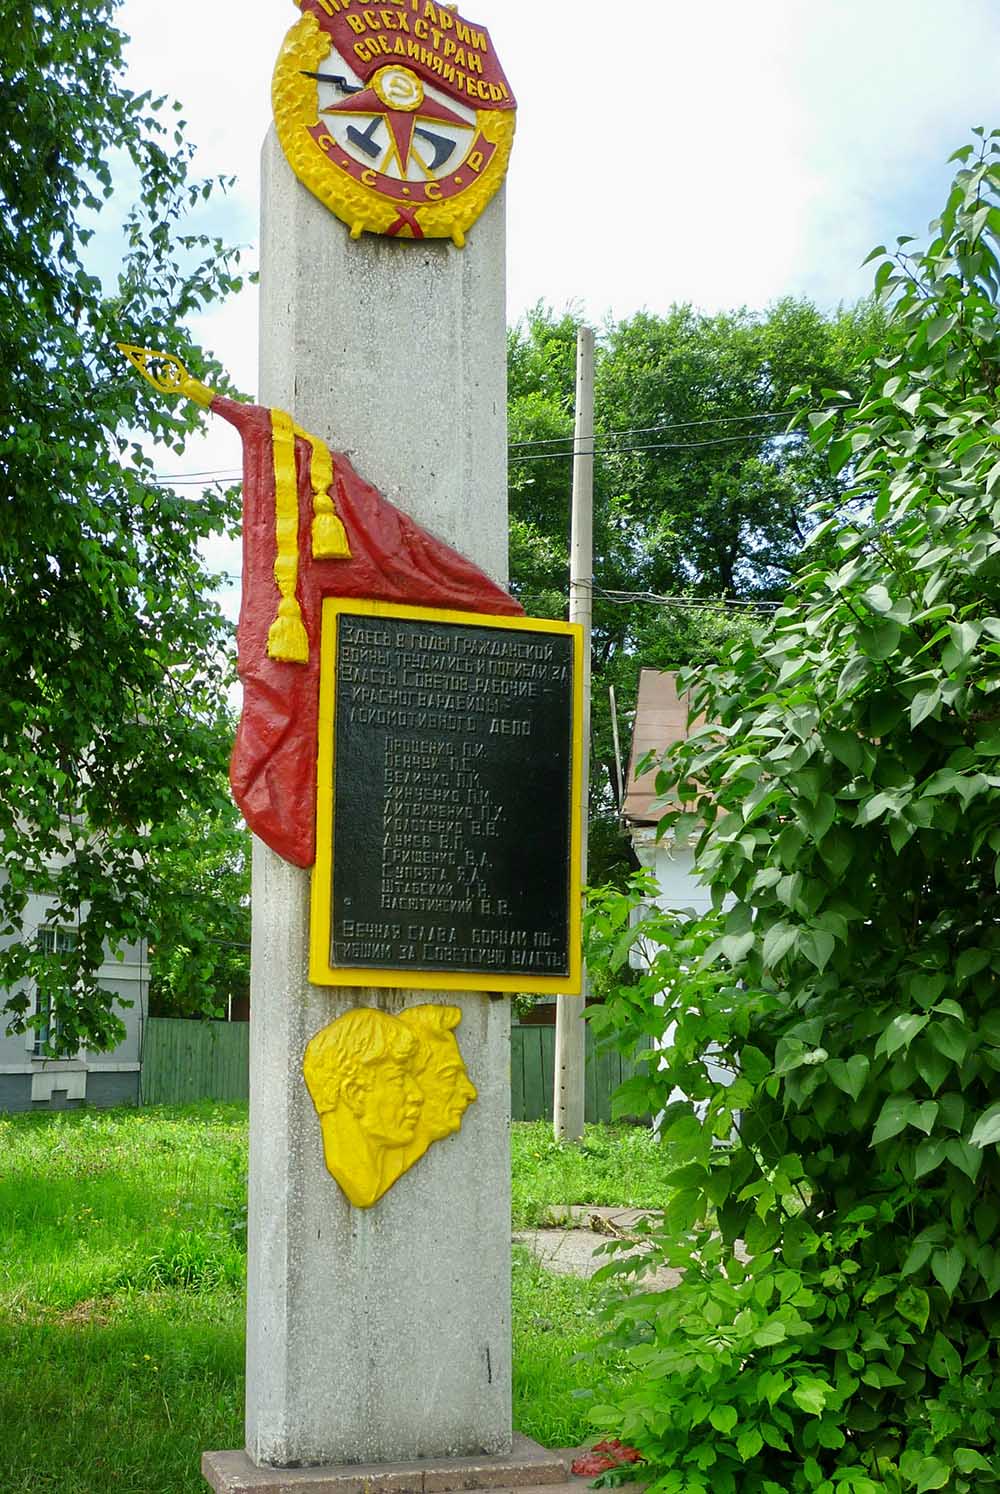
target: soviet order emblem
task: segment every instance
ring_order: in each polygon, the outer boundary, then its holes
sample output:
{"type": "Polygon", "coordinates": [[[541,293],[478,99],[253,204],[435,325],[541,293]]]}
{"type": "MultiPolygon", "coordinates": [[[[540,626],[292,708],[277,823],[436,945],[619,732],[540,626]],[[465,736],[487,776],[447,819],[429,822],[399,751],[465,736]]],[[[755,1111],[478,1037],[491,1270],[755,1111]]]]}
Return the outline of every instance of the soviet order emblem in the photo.
{"type": "Polygon", "coordinates": [[[454,8],[424,0],[298,0],[303,13],[286,37],[273,74],[272,96],[276,130],[294,174],[358,236],[365,230],[388,236],[451,238],[458,247],[503,180],[514,134],[515,102],[486,30],[461,18],[454,8]]]}

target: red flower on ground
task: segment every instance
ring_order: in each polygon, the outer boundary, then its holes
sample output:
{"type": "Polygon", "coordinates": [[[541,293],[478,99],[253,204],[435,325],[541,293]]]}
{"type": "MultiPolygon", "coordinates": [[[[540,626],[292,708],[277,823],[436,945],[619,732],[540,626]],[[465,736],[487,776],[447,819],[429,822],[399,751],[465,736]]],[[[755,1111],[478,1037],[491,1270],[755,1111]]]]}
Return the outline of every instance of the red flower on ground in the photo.
{"type": "Polygon", "coordinates": [[[641,1455],[637,1449],[624,1445],[617,1438],[596,1443],[590,1452],[574,1460],[571,1466],[571,1471],[574,1475],[584,1477],[594,1477],[616,1467],[641,1461],[641,1455]]]}

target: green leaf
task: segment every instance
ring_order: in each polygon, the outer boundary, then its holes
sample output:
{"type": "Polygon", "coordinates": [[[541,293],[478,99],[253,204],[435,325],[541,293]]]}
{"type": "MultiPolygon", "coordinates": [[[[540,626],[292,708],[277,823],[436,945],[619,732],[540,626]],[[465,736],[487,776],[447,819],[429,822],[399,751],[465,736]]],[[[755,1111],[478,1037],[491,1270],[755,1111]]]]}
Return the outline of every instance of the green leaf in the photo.
{"type": "Polygon", "coordinates": [[[959,984],[963,984],[973,976],[983,970],[990,964],[992,956],[989,950],[978,948],[971,948],[963,951],[956,960],[955,971],[956,980],[959,984]]]}
{"type": "Polygon", "coordinates": [[[946,668],[952,669],[966,662],[975,649],[982,631],[982,625],[970,622],[948,623],[948,631],[951,645],[944,651],[943,662],[946,668]]]}
{"type": "Polygon", "coordinates": [[[757,1378],[757,1392],[772,1406],[776,1404],[788,1388],[790,1383],[786,1375],[776,1370],[764,1370],[757,1378]]]}
{"type": "Polygon", "coordinates": [[[616,1427],[619,1423],[621,1414],[618,1408],[607,1404],[599,1404],[588,1408],[587,1413],[588,1420],[599,1427],[616,1427]]]}
{"type": "Polygon", "coordinates": [[[719,943],[722,951],[732,964],[738,964],[752,948],[754,943],[754,935],[751,930],[745,933],[725,935],[719,943]]]}
{"type": "Polygon", "coordinates": [[[736,1442],[737,1453],[741,1460],[745,1462],[756,1456],[765,1443],[761,1434],[755,1427],[740,1434],[736,1442]]]}
{"type": "Polygon", "coordinates": [[[935,1048],[925,1042],[918,1043],[914,1051],[914,1060],[918,1074],[927,1084],[932,1094],[936,1094],[954,1068],[952,1062],[935,1048]]]}
{"type": "Polygon", "coordinates": [[[991,1464],[975,1449],[959,1447],[954,1449],[953,1456],[955,1466],[963,1473],[970,1473],[976,1471],[986,1472],[996,1478],[996,1472],[991,1464]]]}
{"type": "Polygon", "coordinates": [[[947,986],[947,977],[943,975],[932,975],[920,972],[914,975],[909,980],[908,987],[915,1001],[923,1007],[930,1006],[941,994],[947,986]]]}
{"type": "Polygon", "coordinates": [[[938,1052],[956,1064],[961,1064],[964,1060],[970,1044],[970,1037],[962,1028],[948,1022],[934,1022],[928,1030],[928,1038],[938,1052]]]}
{"type": "Polygon", "coordinates": [[[876,1145],[895,1136],[908,1125],[917,1112],[916,1102],[907,1094],[889,1095],[884,1103],[875,1125],[872,1137],[872,1144],[876,1145]]]}
{"type": "Polygon", "coordinates": [[[897,651],[902,634],[902,629],[899,623],[893,620],[884,619],[870,626],[863,626],[858,629],[859,642],[869,656],[877,660],[888,659],[897,651]]]}
{"type": "Polygon", "coordinates": [[[918,1239],[909,1250],[900,1269],[901,1275],[905,1277],[916,1273],[927,1263],[931,1256],[933,1247],[930,1241],[918,1239]]]}
{"type": "Polygon", "coordinates": [[[886,587],[878,582],[863,593],[861,599],[867,606],[876,611],[882,613],[890,612],[893,605],[893,599],[886,587]]]}
{"type": "Polygon", "coordinates": [[[773,1317],[764,1322],[753,1334],[753,1343],[759,1347],[770,1347],[783,1342],[787,1336],[787,1330],[783,1322],[773,1317]]]}
{"type": "Polygon", "coordinates": [[[890,1388],[905,1383],[888,1364],[870,1360],[861,1372],[861,1378],[864,1383],[878,1389],[890,1388]]]}
{"type": "Polygon", "coordinates": [[[880,818],[888,811],[895,811],[898,805],[897,796],[891,792],[879,792],[867,799],[860,807],[856,821],[858,827],[874,822],[880,818]]]}
{"type": "Polygon", "coordinates": [[[901,1014],[892,1020],[880,1037],[875,1048],[876,1055],[882,1053],[890,1057],[901,1048],[908,1048],[910,1044],[928,1023],[929,1019],[927,1015],[901,1014]]]}
{"type": "Polygon", "coordinates": [[[946,1138],[930,1138],[919,1143],[915,1154],[914,1175],[918,1179],[939,1166],[946,1159],[946,1150],[948,1143],[946,1138]]]}
{"type": "Polygon", "coordinates": [[[941,1489],[945,1487],[951,1478],[951,1468],[943,1460],[933,1457],[927,1457],[922,1460],[915,1482],[915,1494],[924,1494],[928,1491],[941,1489]]]}
{"type": "Polygon", "coordinates": [[[822,735],[823,746],[854,775],[860,772],[864,762],[864,752],[861,742],[857,736],[842,730],[830,730],[822,735]]]}
{"type": "Polygon", "coordinates": [[[771,1072],[772,1067],[770,1059],[758,1048],[748,1044],[740,1051],[740,1069],[752,1085],[756,1086],[762,1082],[771,1072]]]}
{"type": "Polygon", "coordinates": [[[821,792],[814,806],[801,801],[798,807],[798,816],[814,841],[821,841],[832,825],[836,814],[836,806],[831,794],[821,792]]]}
{"type": "Polygon", "coordinates": [[[938,712],[942,699],[940,687],[934,686],[916,694],[911,702],[910,711],[910,722],[911,728],[915,728],[924,720],[938,712]]]}
{"type": "Polygon", "coordinates": [[[897,1296],[895,1302],[896,1310],[905,1320],[914,1324],[922,1333],[926,1327],[930,1309],[930,1299],[924,1290],[911,1283],[906,1286],[897,1296]]]}
{"type": "Polygon", "coordinates": [[[720,1434],[727,1435],[736,1427],[738,1420],[738,1413],[735,1407],[727,1405],[713,1406],[709,1414],[711,1424],[720,1434]]]}
{"type": "Polygon", "coordinates": [[[957,1379],[961,1373],[962,1363],[961,1357],[950,1341],[938,1330],[934,1335],[927,1360],[928,1366],[934,1374],[943,1379],[957,1379]]]}
{"type": "Polygon", "coordinates": [[[983,1164],[983,1152],[981,1148],[969,1142],[959,1139],[951,1139],[946,1142],[946,1154],[948,1161],[961,1170],[974,1182],[978,1176],[983,1164]]]}
{"type": "Polygon", "coordinates": [[[801,1410],[816,1416],[821,1415],[832,1393],[832,1387],[824,1381],[810,1377],[805,1377],[792,1388],[792,1398],[801,1410]]]}
{"type": "Polygon", "coordinates": [[[774,967],[795,944],[799,933],[798,929],[786,924],[778,923],[772,925],[765,934],[763,944],[763,958],[765,966],[774,967]]]}
{"type": "Polygon", "coordinates": [[[953,1296],[963,1273],[964,1261],[961,1253],[957,1248],[953,1247],[947,1250],[935,1250],[931,1258],[931,1269],[933,1274],[949,1296],[953,1296]]]}
{"type": "Polygon", "coordinates": [[[980,1148],[1000,1142],[1000,1101],[987,1108],[978,1118],[969,1139],[971,1145],[980,1148]]]}
{"type": "Polygon", "coordinates": [[[868,1058],[859,1054],[847,1060],[833,1059],[828,1060],[826,1070],[832,1082],[854,1100],[858,1099],[868,1077],[870,1066],[868,1058]]]}
{"type": "Polygon", "coordinates": [[[852,445],[849,438],[841,438],[830,443],[827,452],[828,465],[831,475],[836,476],[842,469],[852,455],[852,445]]]}
{"type": "Polygon", "coordinates": [[[801,954],[821,972],[825,969],[835,949],[835,941],[833,936],[822,929],[808,928],[800,932],[798,943],[801,954]]]}
{"type": "Polygon", "coordinates": [[[926,325],[927,347],[932,347],[956,325],[958,318],[953,314],[933,317],[926,325]]]}

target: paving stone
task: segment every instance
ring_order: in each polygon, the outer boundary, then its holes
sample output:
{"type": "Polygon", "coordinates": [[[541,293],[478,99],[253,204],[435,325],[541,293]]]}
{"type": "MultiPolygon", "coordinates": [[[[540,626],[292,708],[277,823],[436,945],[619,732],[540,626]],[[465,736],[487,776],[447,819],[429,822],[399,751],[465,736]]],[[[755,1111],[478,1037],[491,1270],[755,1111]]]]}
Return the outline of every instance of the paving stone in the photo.
{"type": "Polygon", "coordinates": [[[641,1221],[656,1219],[658,1210],[587,1205],[560,1205],[550,1206],[546,1211],[545,1221],[547,1226],[578,1228],[591,1226],[595,1219],[611,1227],[608,1232],[631,1233],[641,1221]]]}
{"type": "MultiPolygon", "coordinates": [[[[615,1256],[641,1254],[641,1245],[628,1252],[608,1252],[609,1239],[608,1234],[582,1228],[568,1229],[542,1229],[516,1232],[513,1238],[515,1242],[526,1246],[545,1268],[556,1274],[571,1275],[588,1278],[615,1256]]],[[[683,1276],[680,1271],[665,1266],[643,1274],[640,1279],[645,1287],[663,1291],[676,1286],[683,1276]]]]}

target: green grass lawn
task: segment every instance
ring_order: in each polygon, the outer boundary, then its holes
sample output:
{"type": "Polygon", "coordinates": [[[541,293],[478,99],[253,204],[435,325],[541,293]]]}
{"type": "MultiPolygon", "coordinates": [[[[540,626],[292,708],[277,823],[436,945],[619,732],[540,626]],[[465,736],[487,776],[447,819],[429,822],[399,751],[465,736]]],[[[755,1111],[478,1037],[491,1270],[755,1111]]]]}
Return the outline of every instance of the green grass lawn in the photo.
{"type": "Polygon", "coordinates": [[[515,1230],[546,1224],[547,1211],[554,1205],[586,1204],[641,1208],[663,1208],[667,1202],[666,1176],[677,1164],[669,1148],[658,1142],[650,1130],[640,1126],[587,1125],[583,1141],[578,1146],[555,1142],[550,1122],[516,1123],[512,1128],[512,1215],[515,1230]]]}
{"type": "Polygon", "coordinates": [[[233,1205],[246,1147],[246,1106],[205,1105],[185,1108],[0,1116],[0,1482],[2,1490],[51,1494],[185,1494],[206,1489],[198,1470],[204,1447],[241,1445],[245,1260],[225,1207],[233,1205]]]}
{"type": "MultiPolygon", "coordinates": [[[[39,1494],[204,1494],[198,1465],[203,1448],[242,1445],[244,1255],[238,1232],[246,1148],[246,1106],[210,1103],[181,1107],[0,1116],[0,1491],[39,1494]]],[[[551,1276],[519,1249],[514,1266],[514,1417],[519,1429],[551,1446],[575,1444],[588,1436],[584,1404],[572,1391],[587,1387],[588,1367],[574,1358],[588,1346],[598,1290],[588,1282],[551,1276]]],[[[541,1217],[547,1205],[562,1203],[654,1204],[662,1201],[663,1153],[646,1133],[592,1127],[582,1148],[555,1147],[549,1126],[517,1125],[514,1138],[515,1212],[521,1227],[541,1217]]]]}

